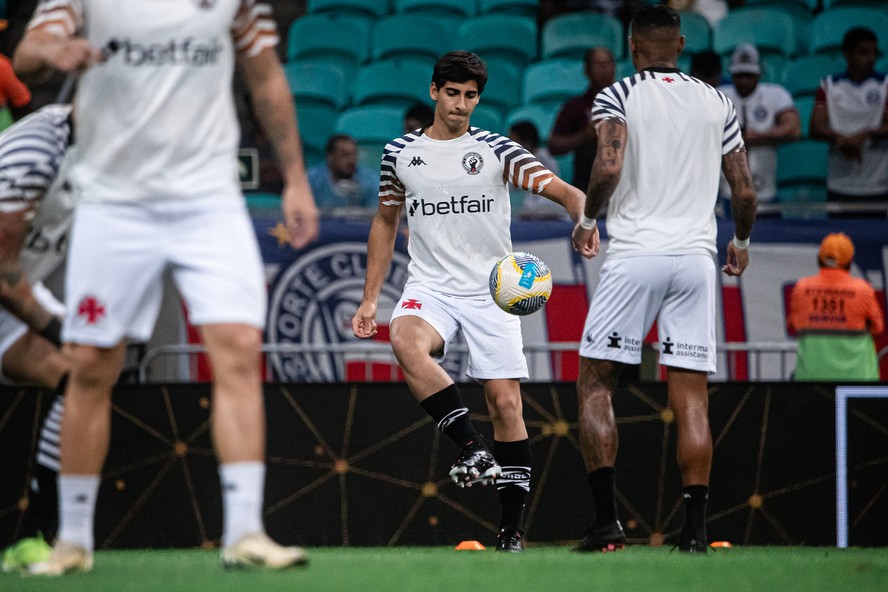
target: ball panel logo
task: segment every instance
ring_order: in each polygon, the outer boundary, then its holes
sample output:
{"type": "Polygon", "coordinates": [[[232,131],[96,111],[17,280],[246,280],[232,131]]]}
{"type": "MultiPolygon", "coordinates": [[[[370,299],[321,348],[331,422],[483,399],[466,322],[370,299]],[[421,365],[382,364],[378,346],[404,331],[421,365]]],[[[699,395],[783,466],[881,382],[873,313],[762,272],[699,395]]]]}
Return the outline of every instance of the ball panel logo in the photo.
{"type": "Polygon", "coordinates": [[[473,175],[479,174],[484,164],[482,156],[476,152],[469,152],[462,157],[462,165],[468,174],[473,175]]]}

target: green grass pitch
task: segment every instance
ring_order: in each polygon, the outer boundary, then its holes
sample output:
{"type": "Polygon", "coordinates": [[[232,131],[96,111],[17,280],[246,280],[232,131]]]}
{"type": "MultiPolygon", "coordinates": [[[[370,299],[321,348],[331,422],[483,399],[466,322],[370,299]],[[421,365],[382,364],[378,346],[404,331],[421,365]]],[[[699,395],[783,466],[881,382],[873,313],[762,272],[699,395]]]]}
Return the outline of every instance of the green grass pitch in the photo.
{"type": "Polygon", "coordinates": [[[703,556],[682,555],[669,549],[636,546],[617,553],[591,555],[571,553],[567,547],[531,547],[523,554],[497,554],[491,551],[458,551],[448,548],[310,548],[311,562],[308,567],[278,572],[256,571],[223,571],[218,564],[218,552],[194,549],[182,550],[98,551],[93,572],[48,579],[8,574],[0,575],[0,590],[7,592],[48,591],[83,592],[243,592],[247,590],[301,592],[334,590],[403,592],[414,591],[555,592],[580,591],[708,592],[763,591],[798,592],[825,591],[888,591],[888,549],[846,549],[802,547],[739,547],[703,556]]]}

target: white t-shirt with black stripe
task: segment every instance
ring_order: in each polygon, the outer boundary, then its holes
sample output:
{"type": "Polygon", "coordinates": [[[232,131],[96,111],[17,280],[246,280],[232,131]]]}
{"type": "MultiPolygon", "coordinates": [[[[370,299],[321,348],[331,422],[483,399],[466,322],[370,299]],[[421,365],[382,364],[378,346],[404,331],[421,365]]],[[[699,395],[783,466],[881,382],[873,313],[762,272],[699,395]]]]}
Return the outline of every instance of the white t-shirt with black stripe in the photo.
{"type": "Polygon", "coordinates": [[[34,212],[20,257],[23,268],[32,282],[44,280],[65,258],[68,231],[75,200],[65,184],[66,155],[71,135],[70,105],[49,105],[22,119],[0,134],[0,213],[10,213],[29,209],[34,212]]]}
{"type": "Polygon", "coordinates": [[[714,213],[723,155],[744,147],[734,107],[725,95],[708,85],[675,69],[667,68],[652,68],[622,79],[600,92],[595,99],[592,117],[598,123],[609,117],[627,123],[628,137],[621,178],[608,206],[606,226],[609,238],[608,257],[647,254],[715,254],[717,228],[714,213]]]}
{"type": "Polygon", "coordinates": [[[507,137],[473,127],[465,134],[452,140],[435,140],[412,131],[386,145],[381,163],[380,196],[381,207],[405,204],[410,234],[408,248],[410,259],[407,285],[420,284],[445,294],[469,297],[488,295],[488,275],[495,261],[512,251],[510,230],[511,214],[508,183],[539,194],[554,177],[531,153],[507,137]]]}

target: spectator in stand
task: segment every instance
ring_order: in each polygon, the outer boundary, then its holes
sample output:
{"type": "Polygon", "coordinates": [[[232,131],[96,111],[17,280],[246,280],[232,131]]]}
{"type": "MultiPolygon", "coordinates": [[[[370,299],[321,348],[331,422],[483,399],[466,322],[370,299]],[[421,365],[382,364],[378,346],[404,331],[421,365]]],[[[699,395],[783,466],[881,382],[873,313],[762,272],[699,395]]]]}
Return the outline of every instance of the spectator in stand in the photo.
{"type": "MultiPolygon", "coordinates": [[[[810,134],[812,138],[825,140],[831,143],[827,181],[828,199],[835,202],[868,202],[888,204],[888,75],[875,71],[875,63],[879,53],[875,32],[863,27],[854,27],[846,32],[842,45],[842,52],[847,64],[846,72],[828,76],[822,80],[816,96],[810,123],[810,134]]],[[[877,216],[885,218],[885,210],[881,209],[877,216]]]]}
{"type": "Polygon", "coordinates": [[[27,86],[16,76],[11,63],[7,56],[0,54],[0,131],[4,130],[14,122],[28,113],[28,107],[31,101],[31,93],[27,86]]]}
{"type": "Polygon", "coordinates": [[[338,208],[374,208],[378,202],[378,180],[375,174],[358,164],[358,150],[356,141],[350,136],[343,134],[335,134],[329,138],[325,148],[326,160],[308,169],[308,180],[318,206],[323,212],[338,208]]]}
{"type": "MultiPolygon", "coordinates": [[[[800,119],[789,92],[780,85],[760,82],[762,71],[757,48],[751,44],[740,44],[733,52],[729,68],[733,83],[718,87],[734,104],[746,147],[748,161],[759,203],[773,202],[776,198],[777,145],[796,140],[801,136],[800,119]]],[[[723,175],[720,187],[720,195],[723,200],[730,199],[730,187],[723,175]]]]}
{"type": "MultiPolygon", "coordinates": [[[[512,216],[530,219],[553,219],[570,220],[570,215],[563,207],[528,190],[527,191],[510,183],[510,196],[512,208],[512,216]]],[[[534,123],[525,119],[512,124],[507,135],[536,157],[539,162],[556,176],[560,174],[558,164],[546,148],[540,145],[539,133],[534,123]]]]}
{"type": "Polygon", "coordinates": [[[417,102],[407,109],[404,116],[404,133],[409,133],[418,129],[422,128],[431,124],[434,117],[434,112],[432,108],[426,104],[417,102]]]}
{"type": "Polygon", "coordinates": [[[584,58],[585,75],[591,83],[585,93],[569,100],[563,105],[558,115],[549,139],[548,147],[551,154],[558,156],[573,152],[574,156],[572,184],[583,191],[587,190],[592,164],[595,158],[597,135],[591,119],[592,106],[599,91],[613,83],[615,78],[615,63],[613,55],[610,50],[604,47],[594,47],[586,51],[584,58]]]}
{"type": "Polygon", "coordinates": [[[690,75],[716,88],[723,84],[721,57],[715,52],[706,50],[697,53],[692,57],[691,64],[691,70],[690,75]]]}
{"type": "Polygon", "coordinates": [[[876,299],[873,287],[864,279],[850,276],[850,269],[854,253],[854,244],[845,233],[832,233],[823,238],[818,256],[819,274],[799,280],[793,289],[787,323],[790,330],[798,331],[799,341],[795,379],[802,381],[879,381],[879,370],[873,337],[884,330],[884,317],[876,299]]]}

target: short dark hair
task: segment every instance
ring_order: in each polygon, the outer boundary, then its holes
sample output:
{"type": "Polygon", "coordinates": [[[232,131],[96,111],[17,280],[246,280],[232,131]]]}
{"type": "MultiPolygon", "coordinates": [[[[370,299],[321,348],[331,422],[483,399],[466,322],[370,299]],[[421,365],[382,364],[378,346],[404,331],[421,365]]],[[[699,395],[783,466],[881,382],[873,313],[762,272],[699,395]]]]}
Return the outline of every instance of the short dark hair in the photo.
{"type": "Polygon", "coordinates": [[[705,77],[720,75],[722,71],[722,65],[720,56],[714,52],[709,50],[705,50],[694,54],[691,60],[691,71],[692,75],[699,75],[705,77]]]}
{"type": "Polygon", "coordinates": [[[414,119],[420,121],[423,125],[432,123],[434,116],[434,110],[429,105],[420,102],[416,102],[409,107],[405,112],[404,119],[414,119]]]}
{"type": "Polygon", "coordinates": [[[871,29],[864,27],[853,27],[846,32],[843,38],[842,45],[842,51],[846,53],[854,51],[860,43],[870,41],[878,44],[877,36],[871,29]]]}
{"type": "Polygon", "coordinates": [[[632,19],[630,28],[631,34],[642,31],[651,31],[659,29],[680,29],[681,25],[680,17],[678,12],[666,5],[656,4],[651,4],[643,7],[636,11],[632,19]]]}
{"type": "Polygon", "coordinates": [[[347,141],[352,143],[356,143],[353,137],[347,134],[334,134],[329,137],[327,142],[325,146],[325,155],[331,155],[335,152],[337,144],[341,141],[347,141]]]}
{"type": "Polygon", "coordinates": [[[535,124],[528,120],[520,120],[512,124],[509,131],[510,139],[517,141],[525,148],[529,150],[536,148],[539,144],[539,133],[535,124]],[[524,141],[517,140],[515,136],[517,136],[524,141]],[[530,146],[524,144],[531,144],[530,146]]]}
{"type": "Polygon", "coordinates": [[[479,93],[483,93],[488,77],[487,67],[482,59],[476,54],[465,51],[454,51],[443,55],[435,64],[432,77],[432,81],[439,90],[448,82],[464,83],[473,79],[477,84],[479,93]]]}

